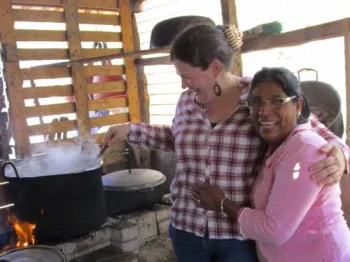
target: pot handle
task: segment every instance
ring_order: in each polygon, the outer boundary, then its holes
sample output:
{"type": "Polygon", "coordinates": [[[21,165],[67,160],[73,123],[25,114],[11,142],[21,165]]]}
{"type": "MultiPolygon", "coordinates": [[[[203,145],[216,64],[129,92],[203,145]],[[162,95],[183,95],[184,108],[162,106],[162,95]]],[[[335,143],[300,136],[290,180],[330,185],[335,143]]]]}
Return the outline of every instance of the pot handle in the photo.
{"type": "Polygon", "coordinates": [[[15,166],[12,162],[6,162],[2,165],[1,169],[2,175],[6,178],[4,179],[8,178],[5,176],[5,169],[7,165],[10,165],[13,169],[17,178],[20,179],[17,168],[15,166]]]}
{"type": "Polygon", "coordinates": [[[298,73],[297,71],[298,75],[299,81],[301,81],[300,74],[301,72],[306,71],[313,71],[315,73],[316,83],[318,80],[318,74],[317,70],[316,70],[312,68],[303,68],[299,70],[298,69],[298,73]]]}

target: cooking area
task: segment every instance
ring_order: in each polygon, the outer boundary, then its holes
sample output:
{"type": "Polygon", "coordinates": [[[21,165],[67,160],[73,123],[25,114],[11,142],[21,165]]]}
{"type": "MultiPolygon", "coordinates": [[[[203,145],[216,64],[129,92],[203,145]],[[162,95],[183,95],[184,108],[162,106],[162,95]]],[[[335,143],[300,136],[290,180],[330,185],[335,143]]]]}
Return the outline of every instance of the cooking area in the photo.
{"type": "MultiPolygon", "coordinates": [[[[125,254],[125,261],[135,261],[135,253],[141,259],[143,247],[156,238],[165,236],[163,243],[168,241],[167,232],[169,221],[169,197],[164,205],[163,196],[169,192],[169,175],[150,167],[150,152],[133,148],[124,142],[112,147],[102,147],[103,136],[110,125],[141,119],[137,80],[136,67],[122,56],[86,64],[81,69],[56,67],[46,69],[36,68],[46,62],[53,63],[62,59],[74,60],[80,57],[94,57],[135,51],[132,20],[142,1],[109,1],[101,3],[94,1],[25,1],[0,1],[0,20],[4,26],[0,26],[1,57],[0,92],[3,99],[1,106],[6,112],[1,113],[0,218],[0,261],[16,261],[21,258],[30,261],[84,261],[93,257],[96,252],[100,252],[94,262],[125,254]],[[14,43],[17,47],[15,52],[24,52],[24,57],[11,57],[10,50],[14,43]],[[63,54],[60,45],[63,41],[68,45],[67,54],[63,54]],[[15,73],[11,76],[11,64],[16,66],[15,73]],[[20,97],[15,98],[20,91],[20,97]]],[[[148,245],[146,253],[152,251],[152,244],[148,245]]],[[[168,244],[163,250],[172,251],[168,244]]]]}
{"type": "Polygon", "coordinates": [[[9,182],[9,199],[14,205],[13,209],[16,216],[20,221],[25,221],[35,225],[34,232],[36,240],[39,244],[43,242],[54,241],[58,241],[85,234],[91,230],[99,228],[106,220],[107,215],[105,205],[102,181],[102,168],[101,159],[96,159],[98,151],[93,152],[89,155],[82,151],[81,147],[61,148],[57,147],[52,149],[48,149],[46,154],[35,159],[25,159],[16,165],[10,162],[5,162],[2,167],[5,180],[9,182]]]}
{"type": "MultiPolygon", "coordinates": [[[[127,169],[104,174],[102,166],[102,156],[100,146],[92,142],[86,142],[62,146],[46,147],[45,154],[21,160],[14,160],[2,163],[2,169],[3,179],[6,184],[7,200],[14,205],[9,208],[1,210],[1,223],[0,245],[1,251],[10,251],[15,249],[33,246],[30,250],[34,252],[36,246],[40,252],[48,252],[56,248],[67,258],[71,260],[108,246],[115,246],[115,250],[121,250],[127,252],[138,250],[141,242],[146,240],[139,235],[137,222],[130,222],[130,214],[142,210],[149,212],[161,203],[165,191],[164,184],[166,177],[160,172],[155,170],[138,168],[132,168],[132,160],[133,154],[127,149],[120,152],[126,165],[127,169]],[[123,239],[119,236],[123,230],[130,230],[134,230],[131,239],[123,239]],[[71,252],[68,243],[75,243],[77,251],[71,252]],[[85,246],[85,250],[79,250],[79,245],[85,246]],[[46,246],[52,247],[48,250],[44,250],[46,246]]],[[[162,210],[164,218],[156,222],[168,222],[167,208],[164,204],[162,210]]],[[[153,238],[160,233],[156,225],[156,231],[152,236],[153,238]]],[[[162,233],[167,227],[163,225],[162,233]]]]}

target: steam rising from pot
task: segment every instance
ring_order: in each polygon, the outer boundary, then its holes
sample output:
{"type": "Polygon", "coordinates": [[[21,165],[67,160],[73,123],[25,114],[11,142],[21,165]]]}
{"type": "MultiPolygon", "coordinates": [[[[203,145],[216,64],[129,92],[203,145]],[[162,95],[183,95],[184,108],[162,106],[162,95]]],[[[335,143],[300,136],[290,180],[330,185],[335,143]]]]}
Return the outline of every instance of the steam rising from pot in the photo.
{"type": "MultiPolygon", "coordinates": [[[[100,150],[99,146],[95,142],[88,141],[81,143],[73,143],[51,146],[46,146],[44,152],[46,153],[31,158],[25,159],[15,163],[20,177],[31,177],[48,176],[81,172],[96,168],[101,164],[101,159],[98,157],[100,150]]],[[[4,174],[8,177],[12,177],[16,176],[11,167],[7,166],[4,174]]]]}

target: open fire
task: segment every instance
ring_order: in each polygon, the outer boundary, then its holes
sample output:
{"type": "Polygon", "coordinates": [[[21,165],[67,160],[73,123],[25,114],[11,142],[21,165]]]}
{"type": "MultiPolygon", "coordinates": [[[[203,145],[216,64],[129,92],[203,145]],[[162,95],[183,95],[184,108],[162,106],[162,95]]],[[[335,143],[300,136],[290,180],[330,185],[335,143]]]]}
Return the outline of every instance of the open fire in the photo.
{"type": "Polygon", "coordinates": [[[15,248],[25,247],[26,246],[31,245],[35,243],[35,238],[33,234],[33,232],[36,226],[35,224],[31,224],[27,222],[23,222],[18,220],[15,215],[11,214],[9,214],[9,221],[13,226],[14,229],[17,236],[17,241],[15,245],[15,248]]]}
{"type": "Polygon", "coordinates": [[[6,224],[12,229],[14,229],[7,232],[8,236],[7,237],[7,243],[3,245],[1,250],[0,251],[3,252],[11,249],[24,247],[35,244],[35,238],[33,232],[36,226],[37,225],[26,222],[18,220],[16,216],[8,210],[6,224]]]}

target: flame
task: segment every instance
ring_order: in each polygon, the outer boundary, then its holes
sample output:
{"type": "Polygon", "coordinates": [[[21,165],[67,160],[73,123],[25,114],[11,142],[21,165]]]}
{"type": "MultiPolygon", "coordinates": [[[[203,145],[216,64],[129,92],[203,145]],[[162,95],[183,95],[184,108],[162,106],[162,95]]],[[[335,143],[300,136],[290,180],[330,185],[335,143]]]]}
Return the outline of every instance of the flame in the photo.
{"type": "Polygon", "coordinates": [[[29,245],[31,245],[35,243],[35,238],[33,232],[36,226],[35,224],[27,223],[29,222],[20,221],[13,215],[9,215],[9,222],[12,224],[17,236],[17,243],[15,244],[15,248],[25,247],[29,245]]]}

